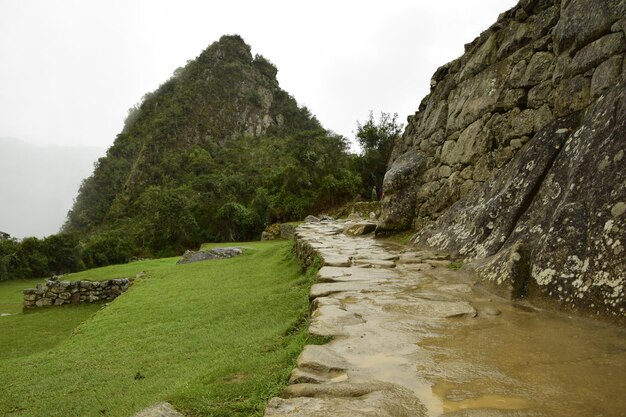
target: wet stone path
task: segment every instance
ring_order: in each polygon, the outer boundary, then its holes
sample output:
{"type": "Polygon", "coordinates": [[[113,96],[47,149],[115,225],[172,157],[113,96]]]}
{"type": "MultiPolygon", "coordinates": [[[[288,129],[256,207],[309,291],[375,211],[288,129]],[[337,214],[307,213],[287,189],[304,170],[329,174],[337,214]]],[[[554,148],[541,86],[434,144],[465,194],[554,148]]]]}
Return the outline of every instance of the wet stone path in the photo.
{"type": "Polygon", "coordinates": [[[350,237],[342,232],[354,223],[337,221],[304,224],[297,229],[296,236],[300,250],[315,251],[324,263],[311,290],[312,313],[309,334],[333,338],[328,344],[307,346],[299,357],[288,386],[281,396],[269,401],[265,417],[384,416],[404,417],[435,416],[461,417],[608,416],[626,416],[626,332],[619,327],[542,311],[528,305],[512,303],[488,293],[463,274],[450,268],[449,262],[433,253],[408,249],[376,240],[371,236],[350,237]]]}

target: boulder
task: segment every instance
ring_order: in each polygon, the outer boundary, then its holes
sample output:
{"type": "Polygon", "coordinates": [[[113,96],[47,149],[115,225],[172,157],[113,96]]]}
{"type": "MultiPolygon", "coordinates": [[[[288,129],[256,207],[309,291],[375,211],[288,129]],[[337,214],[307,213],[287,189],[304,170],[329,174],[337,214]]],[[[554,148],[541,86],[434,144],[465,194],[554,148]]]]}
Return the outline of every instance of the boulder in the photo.
{"type": "Polygon", "coordinates": [[[351,225],[344,229],[344,234],[351,236],[358,236],[368,234],[374,232],[376,229],[376,223],[374,222],[365,221],[351,225]]]}
{"type": "Polygon", "coordinates": [[[291,224],[287,223],[276,223],[269,226],[262,232],[261,239],[263,241],[267,240],[284,239],[290,239],[294,236],[295,230],[295,226],[291,224]]]}
{"type": "Polygon", "coordinates": [[[186,417],[174,409],[172,405],[166,402],[162,402],[138,412],[131,417],[186,417]]]}
{"type": "Polygon", "coordinates": [[[209,250],[193,251],[187,250],[183,255],[179,261],[177,261],[177,264],[185,264],[209,260],[229,258],[240,255],[244,252],[241,247],[225,247],[223,248],[214,248],[209,250]]]}
{"type": "Polygon", "coordinates": [[[292,224],[287,223],[283,223],[281,224],[280,225],[280,238],[285,239],[292,239],[295,233],[295,226],[292,224]]]}
{"type": "Polygon", "coordinates": [[[261,240],[271,240],[278,239],[280,236],[280,225],[279,223],[275,223],[266,227],[263,233],[262,232],[261,240]]]}
{"type": "Polygon", "coordinates": [[[352,221],[359,221],[363,220],[361,213],[355,212],[353,212],[348,215],[347,220],[352,221]]]}
{"type": "Polygon", "coordinates": [[[420,176],[426,170],[427,164],[427,156],[421,152],[414,153],[405,153],[393,163],[385,175],[383,183],[384,195],[383,199],[381,203],[382,211],[379,219],[378,232],[383,232],[391,230],[405,229],[409,227],[415,212],[414,202],[417,191],[417,186],[420,182],[420,176]]]}

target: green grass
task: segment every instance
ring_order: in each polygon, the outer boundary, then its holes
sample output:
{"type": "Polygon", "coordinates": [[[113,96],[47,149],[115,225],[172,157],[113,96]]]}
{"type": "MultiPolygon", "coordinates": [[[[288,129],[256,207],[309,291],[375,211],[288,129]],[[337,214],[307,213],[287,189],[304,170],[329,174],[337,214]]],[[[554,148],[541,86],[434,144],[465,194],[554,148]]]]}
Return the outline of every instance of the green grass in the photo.
{"type": "Polygon", "coordinates": [[[461,268],[463,265],[464,264],[463,261],[453,261],[449,263],[448,268],[453,270],[457,270],[461,268]]]}
{"type": "Polygon", "coordinates": [[[133,277],[140,272],[166,266],[175,265],[179,257],[173,257],[171,258],[166,258],[150,260],[139,261],[126,264],[114,265],[87,270],[62,276],[61,280],[86,280],[101,281],[116,278],[129,278],[133,277]]]}
{"type": "Polygon", "coordinates": [[[409,244],[412,237],[414,236],[415,232],[411,230],[408,231],[400,232],[389,235],[384,237],[384,240],[386,240],[399,244],[403,245],[407,245],[409,244]]]}
{"type": "Polygon", "coordinates": [[[22,327],[28,320],[36,318],[51,331],[66,331],[66,317],[80,311],[85,321],[73,328],[71,335],[44,348],[25,353],[15,349],[4,352],[0,364],[0,416],[128,416],[158,401],[169,401],[189,416],[261,416],[266,400],[280,392],[303,345],[307,343],[306,328],[308,293],[312,272],[303,277],[291,252],[290,241],[271,241],[238,244],[249,248],[244,255],[235,258],[174,266],[176,258],[141,262],[84,272],[73,277],[105,277],[108,273],[126,275],[146,270],[147,277],[136,280],[130,290],[107,307],[85,306],[54,309],[0,318],[0,326],[6,318],[15,320],[13,326],[0,333],[0,344],[4,347],[8,340],[23,338],[36,346],[52,336],[22,327]]]}
{"type": "Polygon", "coordinates": [[[13,314],[21,312],[22,308],[23,296],[22,289],[33,287],[38,283],[43,282],[43,279],[19,279],[21,280],[0,281],[0,313],[4,313],[13,314]]]}

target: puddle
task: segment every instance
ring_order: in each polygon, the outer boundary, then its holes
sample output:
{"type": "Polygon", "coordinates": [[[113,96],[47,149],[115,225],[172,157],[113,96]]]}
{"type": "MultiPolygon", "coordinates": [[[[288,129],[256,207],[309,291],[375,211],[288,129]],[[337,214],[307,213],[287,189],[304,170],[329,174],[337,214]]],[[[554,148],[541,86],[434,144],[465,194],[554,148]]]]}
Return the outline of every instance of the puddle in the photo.
{"type": "MultiPolygon", "coordinates": [[[[524,410],[554,417],[626,416],[626,330],[609,324],[524,308],[505,302],[473,303],[478,311],[496,307],[502,313],[497,316],[482,315],[475,319],[461,322],[451,322],[435,336],[422,341],[419,346],[429,351],[437,366],[425,370],[432,385],[432,394],[441,400],[444,413],[469,409],[524,410]]],[[[431,416],[440,415],[431,409],[431,416]]]]}
{"type": "Polygon", "coordinates": [[[409,361],[394,353],[388,353],[382,352],[377,354],[366,356],[360,356],[350,357],[351,362],[361,368],[375,374],[377,380],[398,384],[408,387],[412,390],[429,411],[434,411],[435,415],[439,415],[443,407],[442,402],[439,397],[432,395],[432,390],[431,385],[428,381],[418,378],[414,378],[414,374],[405,371],[411,366],[409,361]]]}
{"type": "MultiPolygon", "coordinates": [[[[315,320],[340,334],[328,344],[329,348],[350,365],[347,369],[348,382],[379,381],[393,383],[413,391],[426,408],[428,417],[496,417],[626,417],[626,328],[538,309],[525,302],[510,302],[485,291],[463,272],[436,266],[426,271],[416,271],[401,264],[384,282],[376,281],[380,277],[359,272],[359,280],[367,279],[369,285],[358,292],[344,290],[329,295],[333,308],[328,308],[318,299],[318,309],[312,314],[315,320]]],[[[359,245],[342,243],[349,256],[356,256],[359,245]]],[[[394,255],[394,245],[379,244],[394,255]]],[[[349,283],[338,286],[350,289],[349,283]]],[[[423,253],[433,259],[437,256],[423,253]]]]}
{"type": "Polygon", "coordinates": [[[530,408],[532,404],[530,401],[521,398],[509,397],[497,395],[484,395],[478,398],[455,401],[443,401],[443,409],[444,413],[470,409],[486,409],[509,410],[521,410],[530,408]]]}

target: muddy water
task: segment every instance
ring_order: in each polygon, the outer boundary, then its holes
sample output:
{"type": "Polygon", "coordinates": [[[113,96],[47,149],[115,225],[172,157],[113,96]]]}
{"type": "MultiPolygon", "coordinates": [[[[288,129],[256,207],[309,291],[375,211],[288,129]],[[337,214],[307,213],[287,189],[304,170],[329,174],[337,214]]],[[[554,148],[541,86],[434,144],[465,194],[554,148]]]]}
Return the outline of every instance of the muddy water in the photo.
{"type": "MultiPolygon", "coordinates": [[[[463,273],[436,268],[424,273],[424,284],[413,289],[412,294],[420,299],[430,288],[433,294],[446,295],[457,285],[469,285],[471,290],[460,298],[470,303],[478,312],[477,316],[448,320],[445,326],[430,327],[432,334],[417,343],[433,362],[416,365],[419,374],[430,384],[430,391],[421,389],[417,394],[428,407],[429,415],[489,416],[493,415],[569,417],[626,417],[626,328],[608,323],[541,309],[523,301],[509,301],[488,292],[463,273]],[[502,414],[495,411],[512,411],[502,414]]],[[[392,243],[385,245],[389,251],[397,251],[401,248],[392,243]]]]}
{"type": "Polygon", "coordinates": [[[446,326],[437,331],[417,344],[429,354],[437,365],[416,370],[430,382],[432,395],[438,402],[430,399],[429,413],[433,416],[465,410],[465,415],[482,415],[469,413],[470,410],[520,410],[516,415],[567,417],[615,417],[626,416],[626,332],[623,328],[584,319],[538,310],[523,304],[515,304],[474,289],[466,298],[478,311],[477,317],[449,320],[446,326]]]}

